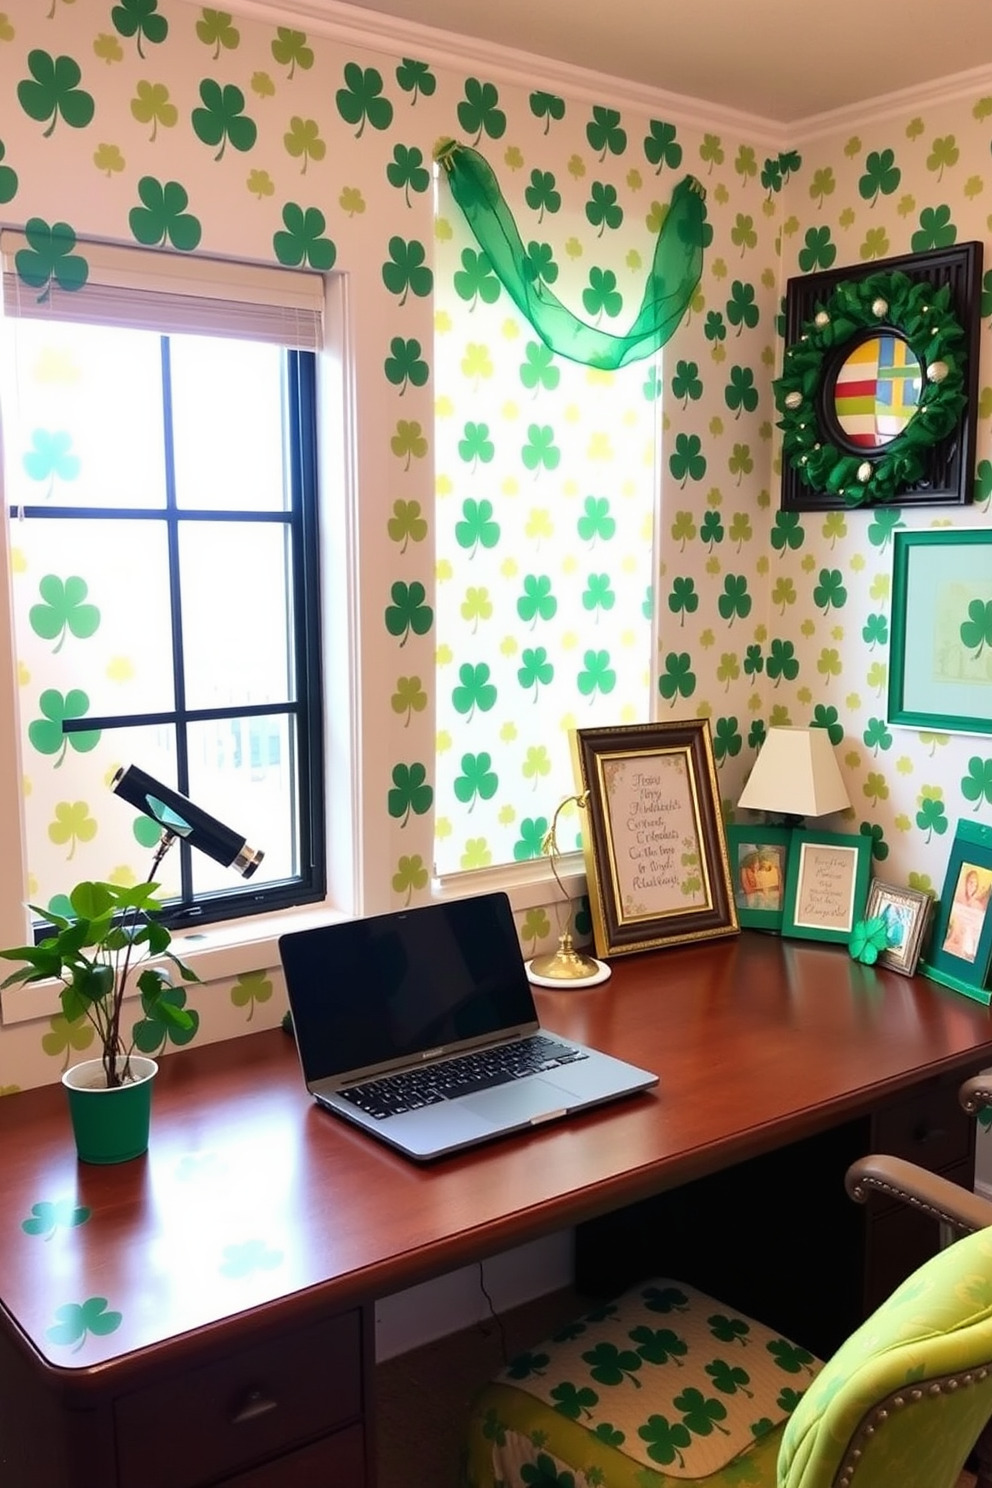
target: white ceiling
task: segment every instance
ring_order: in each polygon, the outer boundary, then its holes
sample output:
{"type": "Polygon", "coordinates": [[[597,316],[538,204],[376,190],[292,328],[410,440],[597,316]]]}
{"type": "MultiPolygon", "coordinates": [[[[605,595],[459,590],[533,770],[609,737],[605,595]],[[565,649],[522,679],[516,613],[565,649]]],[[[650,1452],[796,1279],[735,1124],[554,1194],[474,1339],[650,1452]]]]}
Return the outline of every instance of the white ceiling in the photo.
{"type": "Polygon", "coordinates": [[[891,0],[824,0],[625,0],[395,0],[358,0],[357,7],[328,0],[303,0],[298,8],[312,15],[361,13],[380,24],[383,15],[591,70],[786,125],[992,65],[992,0],[891,0]]]}

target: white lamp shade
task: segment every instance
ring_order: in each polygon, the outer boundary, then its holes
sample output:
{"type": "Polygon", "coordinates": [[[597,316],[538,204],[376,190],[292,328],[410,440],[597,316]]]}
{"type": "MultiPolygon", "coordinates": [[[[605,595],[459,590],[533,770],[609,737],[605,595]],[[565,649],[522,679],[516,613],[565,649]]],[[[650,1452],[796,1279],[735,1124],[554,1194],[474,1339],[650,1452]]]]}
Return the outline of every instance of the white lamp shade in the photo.
{"type": "Polygon", "coordinates": [[[849,808],[850,800],[827,729],[817,727],[810,728],[771,727],[767,734],[738,803],[739,807],[794,816],[817,817],[849,808]]]}

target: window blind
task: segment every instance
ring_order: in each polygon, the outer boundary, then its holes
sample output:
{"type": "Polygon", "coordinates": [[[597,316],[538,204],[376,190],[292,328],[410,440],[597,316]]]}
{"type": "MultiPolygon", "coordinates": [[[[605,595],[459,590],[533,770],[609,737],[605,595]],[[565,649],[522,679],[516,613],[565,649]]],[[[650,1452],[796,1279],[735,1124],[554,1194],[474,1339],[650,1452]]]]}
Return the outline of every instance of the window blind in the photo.
{"type": "Polygon", "coordinates": [[[293,349],[317,351],[323,344],[324,281],[320,273],[250,264],[207,257],[78,240],[73,235],[60,245],[56,226],[40,241],[14,229],[0,233],[4,313],[10,316],[86,322],[167,333],[208,334],[276,343],[293,349]]]}

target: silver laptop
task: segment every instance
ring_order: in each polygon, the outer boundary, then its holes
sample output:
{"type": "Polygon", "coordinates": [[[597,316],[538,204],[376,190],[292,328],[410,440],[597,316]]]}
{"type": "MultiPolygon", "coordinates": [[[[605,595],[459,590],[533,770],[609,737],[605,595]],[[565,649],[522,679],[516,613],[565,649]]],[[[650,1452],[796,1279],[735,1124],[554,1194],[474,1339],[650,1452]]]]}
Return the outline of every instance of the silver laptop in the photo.
{"type": "Polygon", "coordinates": [[[416,1160],[429,1160],[518,1130],[527,1129],[655,1085],[658,1075],[541,1029],[507,895],[497,892],[283,934],[279,943],[296,1041],[307,1090],[321,1105],[416,1160]]]}

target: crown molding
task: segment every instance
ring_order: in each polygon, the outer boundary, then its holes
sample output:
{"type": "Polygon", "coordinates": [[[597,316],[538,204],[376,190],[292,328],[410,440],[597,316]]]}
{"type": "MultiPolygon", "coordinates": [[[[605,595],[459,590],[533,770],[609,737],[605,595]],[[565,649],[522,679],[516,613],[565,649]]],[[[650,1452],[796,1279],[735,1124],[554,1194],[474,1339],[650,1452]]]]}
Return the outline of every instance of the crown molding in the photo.
{"type": "Polygon", "coordinates": [[[910,86],[835,110],[793,121],[787,127],[792,145],[802,145],[849,129],[861,131],[867,127],[940,105],[976,99],[986,94],[992,95],[992,66],[985,65],[923,84],[910,86]]]}
{"type": "Polygon", "coordinates": [[[624,103],[700,131],[733,130],[752,142],[777,150],[788,147],[792,126],[712,103],[583,68],[551,58],[391,16],[336,0],[285,0],[275,5],[263,0],[229,0],[229,12],[275,25],[306,25],[309,31],[355,46],[381,50],[397,56],[428,57],[434,65],[447,65],[463,73],[466,68],[484,68],[491,78],[532,90],[560,91],[569,98],[596,104],[606,99],[612,104],[624,103]]]}

